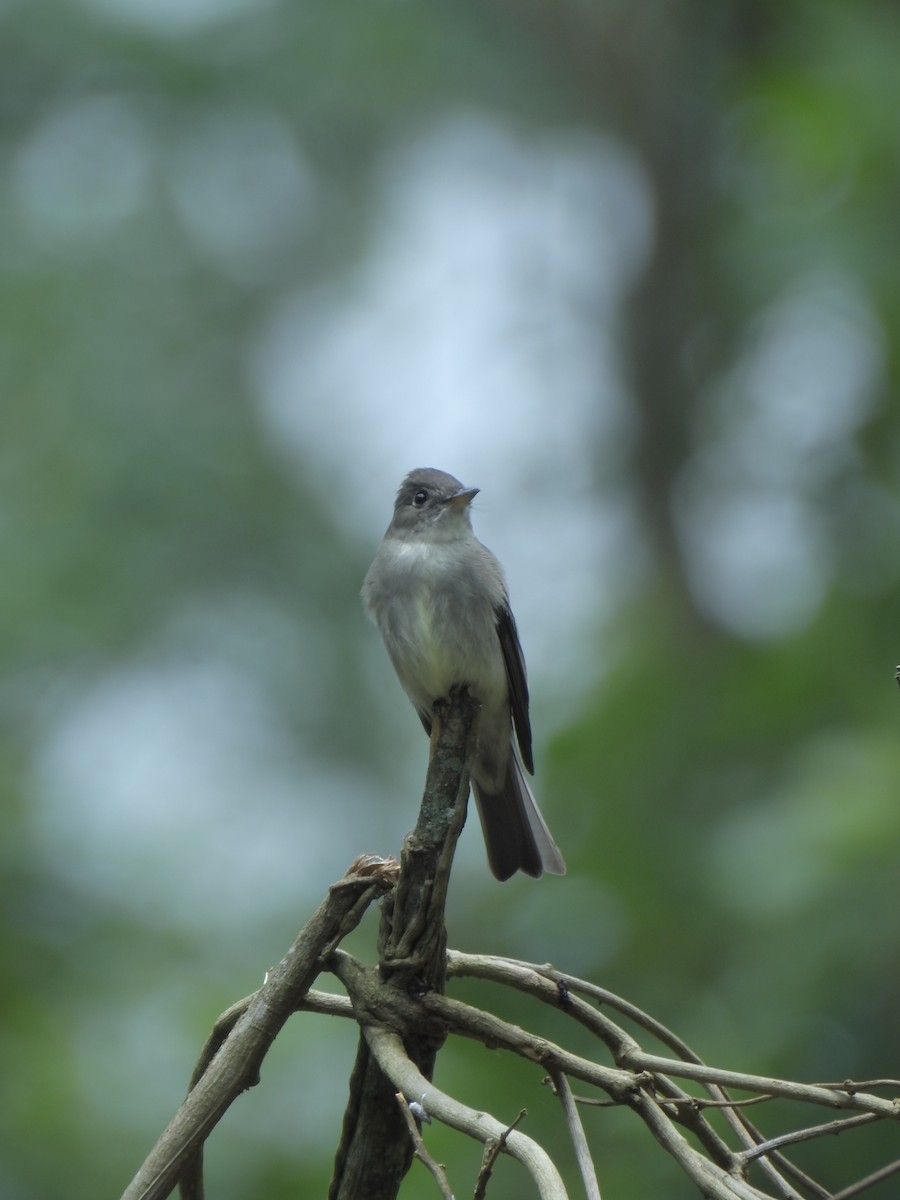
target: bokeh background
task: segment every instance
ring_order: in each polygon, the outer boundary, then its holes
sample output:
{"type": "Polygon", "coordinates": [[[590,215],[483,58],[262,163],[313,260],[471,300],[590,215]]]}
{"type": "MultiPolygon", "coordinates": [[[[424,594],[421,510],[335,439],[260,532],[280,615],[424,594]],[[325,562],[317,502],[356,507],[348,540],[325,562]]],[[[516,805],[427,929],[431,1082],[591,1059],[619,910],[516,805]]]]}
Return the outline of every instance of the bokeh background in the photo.
{"type": "MultiPolygon", "coordinates": [[[[414,465],[438,466],[479,487],[476,531],[504,562],[530,668],[541,804],[571,867],[566,879],[492,881],[476,827],[463,835],[448,921],[452,946],[554,963],[622,993],[680,1032],[712,1063],[811,1080],[900,1076],[900,749],[894,663],[900,659],[900,362],[900,10],[892,3],[619,0],[291,3],[286,0],[8,0],[0,6],[0,488],[0,746],[2,927],[0,1193],[9,1200],[118,1195],[177,1105],[214,1016],[254,986],[359,851],[395,852],[415,813],[428,748],[357,598],[401,476],[414,465]]],[[[310,1018],[293,1021],[266,1062],[262,1086],[240,1100],[208,1145],[210,1195],[324,1195],[355,1045],[353,1029],[310,1018]]],[[[438,1082],[510,1121],[524,1104],[578,1191],[561,1123],[535,1072],[470,1045],[443,1053],[438,1082]]],[[[605,1195],[694,1195],[633,1117],[600,1109],[586,1114],[605,1195]]],[[[900,1153],[896,1130],[867,1130],[799,1154],[837,1186],[900,1153]]],[[[479,1151],[437,1130],[428,1132],[458,1194],[470,1193],[479,1151]]],[[[518,1166],[505,1162],[491,1187],[495,1200],[524,1194],[518,1166]]],[[[551,1017],[515,1000],[505,1011],[558,1035],[551,1017]]],[[[768,1133],[804,1119],[759,1112],[768,1133]]],[[[371,958],[374,916],[352,944],[371,958]]],[[[490,990],[458,985],[456,995],[498,1003],[490,990]]],[[[432,1194],[417,1167],[403,1194],[432,1194]]]]}

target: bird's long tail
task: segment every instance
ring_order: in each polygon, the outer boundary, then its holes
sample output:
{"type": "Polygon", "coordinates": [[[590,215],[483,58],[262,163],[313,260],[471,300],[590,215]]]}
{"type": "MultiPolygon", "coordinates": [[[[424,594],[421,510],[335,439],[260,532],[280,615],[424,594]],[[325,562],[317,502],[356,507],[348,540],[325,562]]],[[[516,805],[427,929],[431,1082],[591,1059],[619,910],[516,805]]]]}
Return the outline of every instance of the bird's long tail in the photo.
{"type": "Polygon", "coordinates": [[[473,791],[485,841],[490,868],[497,879],[506,880],[518,870],[533,877],[539,877],[545,872],[561,875],[566,873],[565,862],[539,810],[526,778],[517,753],[512,753],[503,786],[498,793],[489,793],[473,782],[473,791]]]}

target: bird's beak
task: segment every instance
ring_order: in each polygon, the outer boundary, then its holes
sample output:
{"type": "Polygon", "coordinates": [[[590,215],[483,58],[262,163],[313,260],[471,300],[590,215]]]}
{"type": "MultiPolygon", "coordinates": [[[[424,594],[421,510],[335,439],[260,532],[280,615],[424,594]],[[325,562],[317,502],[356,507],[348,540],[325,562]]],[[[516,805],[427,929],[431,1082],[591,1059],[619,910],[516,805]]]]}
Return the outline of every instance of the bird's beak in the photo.
{"type": "Polygon", "coordinates": [[[463,489],[447,499],[445,503],[449,506],[451,505],[455,507],[464,506],[468,506],[481,489],[472,487],[471,489],[463,489]]]}

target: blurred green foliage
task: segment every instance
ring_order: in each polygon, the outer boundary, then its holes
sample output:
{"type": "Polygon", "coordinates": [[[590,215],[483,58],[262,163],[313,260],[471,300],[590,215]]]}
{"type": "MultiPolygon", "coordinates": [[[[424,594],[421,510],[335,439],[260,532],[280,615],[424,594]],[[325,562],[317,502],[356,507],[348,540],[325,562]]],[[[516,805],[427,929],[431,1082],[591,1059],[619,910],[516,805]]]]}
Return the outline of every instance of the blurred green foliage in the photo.
{"type": "MultiPolygon", "coordinates": [[[[631,430],[612,469],[589,410],[575,435],[596,463],[592,494],[570,502],[607,512],[611,474],[634,514],[630,546],[597,588],[597,614],[577,628],[547,620],[536,636],[578,667],[575,697],[544,748],[539,793],[571,871],[564,881],[495,883],[464,863],[449,917],[451,945],[557,963],[645,1006],[716,1064],[810,1080],[897,1076],[900,706],[891,671],[900,654],[900,423],[898,419],[900,14],[893,3],[643,3],[400,4],[83,0],[1,8],[0,332],[0,789],[3,987],[0,993],[0,1193],[11,1200],[110,1195],[123,1188],[177,1104],[210,1023],[279,957],[328,884],[364,848],[392,852],[411,821],[424,749],[365,627],[356,594],[374,544],[353,485],[314,445],[293,454],[265,416],[249,364],[274,306],[298,292],[314,314],[322,296],[350,295],[379,235],[381,194],[397,150],[458,112],[533,137],[603,139],[624,147],[643,174],[653,220],[645,262],[612,313],[587,312],[613,328],[631,430]]],[[[298,1020],[274,1049],[261,1085],[230,1112],[208,1147],[210,1195],[324,1195],[355,1045],[352,1031],[298,1020]]],[[[525,1105],[574,1180],[561,1122],[534,1072],[474,1047],[447,1047],[437,1081],[504,1120],[525,1105]]],[[[587,1112],[603,1192],[621,1197],[693,1195],[628,1113],[587,1112]]],[[[894,1130],[817,1146],[803,1160],[839,1186],[899,1152],[894,1130]]],[[[470,1189],[479,1153],[437,1128],[428,1131],[459,1195],[470,1189]]],[[[542,414],[521,412],[537,447],[558,418],[549,391],[542,414]]],[[[495,1200],[523,1194],[516,1165],[502,1164],[491,1190],[495,1200]]],[[[506,1011],[542,1030],[553,1022],[517,997],[506,1011]]],[[[603,271],[577,243],[569,251],[588,276],[603,271]]],[[[365,457],[364,427],[334,429],[365,457]]],[[[549,486],[564,492],[569,463],[552,461],[549,486]]],[[[378,478],[385,523],[395,477],[378,478]]],[[[389,369],[377,356],[356,366],[360,376],[389,369]]],[[[512,324],[500,358],[526,336],[512,324]]],[[[427,1194],[414,1166],[405,1194],[427,1194]]],[[[468,444],[462,407],[454,447],[468,444]]]]}

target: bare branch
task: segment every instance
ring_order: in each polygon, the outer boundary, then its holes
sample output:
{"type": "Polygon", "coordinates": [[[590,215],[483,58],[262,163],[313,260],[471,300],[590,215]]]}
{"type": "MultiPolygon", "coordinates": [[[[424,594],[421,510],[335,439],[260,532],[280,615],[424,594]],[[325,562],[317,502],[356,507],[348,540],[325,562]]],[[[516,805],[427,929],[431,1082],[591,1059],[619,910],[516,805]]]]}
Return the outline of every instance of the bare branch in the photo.
{"type": "MultiPolygon", "coordinates": [[[[434,712],[432,750],[416,829],[405,839],[396,891],[383,902],[378,946],[381,978],[398,995],[410,990],[443,991],[446,975],[446,934],[444,912],[448,882],[457,839],[465,821],[468,786],[467,763],[469,737],[476,706],[465,690],[456,689],[434,712]]],[[[328,1200],[392,1200],[412,1160],[413,1144],[392,1098],[394,1089],[372,1059],[366,1038],[359,1041],[328,1200]]],[[[445,1033],[435,1022],[407,1026],[404,1037],[405,1048],[424,1076],[430,1076],[445,1033]]]]}
{"type": "Polygon", "coordinates": [[[390,884],[390,879],[377,872],[373,874],[349,874],[335,886],[298,935],[285,957],[268,975],[262,987],[254,995],[231,1009],[216,1026],[229,1032],[220,1043],[215,1033],[203,1053],[213,1053],[188,1095],[125,1192],[122,1200],[161,1200],[170,1193],[186,1165],[235,1098],[258,1082],[260,1065],[278,1032],[297,1006],[322,967],[321,956],[360,919],[368,904],[390,884]],[[232,1025],[230,1017],[240,1010],[232,1025]]]}
{"type": "Polygon", "coordinates": [[[819,1137],[839,1134],[849,1129],[881,1119],[873,1113],[864,1113],[853,1117],[839,1119],[780,1135],[759,1143],[741,1153],[739,1157],[745,1162],[749,1162],[784,1146],[814,1139],[819,1137]]]}
{"type": "Polygon", "coordinates": [[[850,1200],[865,1191],[895,1174],[900,1173],[900,1159],[899,1159],[832,1195],[828,1200],[850,1200]]]}
{"type": "MultiPolygon", "coordinates": [[[[497,1156],[504,1148],[527,1166],[544,1196],[564,1196],[559,1175],[537,1142],[458,1102],[431,1085],[406,1048],[407,1042],[439,1045],[449,1033],[479,1040],[492,1049],[502,1048],[542,1067],[552,1075],[572,1135],[587,1194],[593,1200],[600,1197],[586,1136],[575,1107],[592,1099],[572,1096],[568,1078],[578,1078],[604,1091],[609,1103],[630,1107],[707,1200],[800,1200],[801,1194],[827,1200],[832,1194],[783,1157],[784,1147],[884,1119],[900,1119],[897,1100],[877,1097],[852,1080],[839,1084],[804,1084],[707,1066],[674,1035],[670,1038],[689,1059],[685,1062],[645,1052],[634,1038],[584,1000],[581,983],[547,967],[479,957],[475,972],[527,992],[593,1031],[613,1052],[615,1067],[579,1055],[520,1026],[433,991],[421,993],[396,985],[393,971],[365,966],[339,948],[332,950],[326,964],[346,987],[348,996],[309,990],[307,981],[326,965],[322,959],[363,908],[349,879],[331,890],[329,903],[344,895],[347,912],[332,911],[332,923],[321,926],[307,945],[303,935],[260,991],[230,1007],[218,1021],[197,1065],[195,1094],[215,1079],[221,1064],[243,1045],[244,1086],[252,1086],[248,1065],[262,1060],[252,1041],[246,1049],[243,1031],[290,960],[306,962],[306,974],[278,983],[278,1020],[298,1009],[356,1018],[377,1076],[441,1121],[482,1141],[487,1147],[477,1185],[483,1195],[497,1156]],[[777,1098],[849,1111],[854,1115],[764,1139],[748,1122],[734,1130],[741,1146],[732,1149],[702,1116],[710,1107],[730,1115],[744,1106],[777,1098]],[[766,1173],[775,1191],[762,1191],[746,1178],[753,1164],[766,1173]],[[679,1077],[710,1090],[709,1098],[689,1095],[670,1076],[679,1077]],[[722,1090],[724,1085],[756,1094],[735,1100],[722,1090]],[[684,1125],[697,1141],[685,1137],[677,1126],[684,1125]]],[[[420,1135],[410,1129],[411,1113],[391,1101],[408,1141],[434,1174],[420,1135]]],[[[891,1164],[838,1193],[847,1200],[900,1170],[900,1164],[891,1164]]],[[[166,1195],[161,1174],[126,1195],[128,1199],[166,1195]]],[[[471,973],[474,956],[449,954],[451,974],[471,973]]],[[[196,1142],[184,1144],[181,1174],[208,1131],[194,1123],[196,1142]]],[[[187,1181],[198,1198],[202,1193],[199,1171],[187,1181]]],[[[159,1143],[172,1156],[179,1146],[164,1136],[159,1143]]],[[[178,1177],[178,1162],[169,1161],[170,1180],[178,1177]]],[[[261,1033],[271,1041],[273,1025],[266,1025],[261,1033]]],[[[372,881],[356,879],[355,887],[367,888],[372,881]]],[[[878,1079],[874,1086],[891,1086],[892,1081],[878,1079]]]]}
{"type": "MultiPolygon", "coordinates": [[[[878,1116],[900,1116],[894,1102],[869,1096],[858,1105],[854,1098],[862,1086],[851,1081],[832,1085],[797,1084],[708,1068],[689,1046],[659,1022],[629,1002],[597,986],[565,974],[552,967],[450,951],[448,974],[477,976],[516,987],[562,1010],[596,1032],[612,1050],[619,1065],[639,1069],[652,1078],[663,1111],[674,1104],[678,1119],[688,1124],[708,1149],[714,1163],[728,1171],[741,1170],[740,1152],[732,1152],[704,1120],[692,1121],[706,1107],[722,1107],[749,1160],[756,1160],[785,1200],[803,1200],[791,1181],[823,1200],[831,1194],[788,1160],[771,1143],[767,1154],[753,1149],[765,1140],[739,1109],[743,1106],[780,1096],[812,1103],[871,1110],[871,1120],[878,1116]],[[617,1010],[685,1058],[684,1065],[643,1052],[629,1034],[593,1010],[580,1007],[578,995],[585,995],[617,1010]],[[660,1068],[674,1075],[680,1075],[703,1085],[710,1093],[708,1100],[692,1096],[679,1090],[660,1068]],[[735,1102],[724,1089],[725,1085],[760,1091],[760,1095],[735,1102]]],[[[891,1080],[876,1080],[874,1085],[891,1086],[891,1080]]]]}
{"type": "Polygon", "coordinates": [[[396,861],[364,857],[336,885],[259,991],[231,1006],[217,1021],[199,1059],[188,1096],[127,1191],[123,1200],[161,1200],[179,1180],[184,1200],[202,1200],[202,1144],[234,1097],[257,1082],[260,1062],[290,1013],[301,1010],[354,1018],[362,1033],[331,1193],[333,1200],[390,1200],[415,1152],[432,1174],[445,1200],[451,1194],[445,1172],[429,1155],[413,1116],[431,1115],[486,1145],[475,1194],[483,1197],[499,1154],[505,1151],[525,1164],[543,1197],[559,1200],[566,1194],[557,1169],[536,1141],[461,1103],[428,1083],[435,1056],[448,1035],[464,1036],[518,1055],[550,1072],[573,1141],[588,1200],[599,1200],[600,1192],[577,1104],[599,1103],[591,1097],[573,1097],[569,1079],[578,1079],[606,1093],[602,1103],[629,1107],[707,1200],[850,1200],[900,1170],[899,1160],[833,1194],[784,1157],[784,1148],[883,1119],[900,1120],[900,1100],[874,1095],[871,1088],[897,1088],[897,1080],[807,1084],[708,1066],[673,1032],[628,1001],[553,967],[445,951],[443,907],[454,844],[464,818],[467,785],[460,766],[471,712],[466,696],[458,696],[437,736],[420,822],[405,844],[399,878],[396,861]],[[574,1053],[558,1042],[442,994],[445,974],[478,976],[531,995],[588,1029],[606,1048],[614,1066],[574,1053]],[[742,1110],[776,1098],[855,1114],[767,1138],[759,1133],[742,1110]],[[376,895],[385,895],[377,967],[367,967],[338,947],[376,895]],[[651,1053],[609,1013],[616,1013],[669,1049],[675,1057],[651,1053]],[[317,975],[327,968],[346,986],[347,996],[309,990],[317,975]],[[730,1129],[723,1137],[703,1115],[711,1108],[721,1112],[730,1129]],[[763,1191],[749,1180],[752,1167],[764,1173],[774,1191],[763,1191]],[[684,1087],[703,1088],[709,1094],[696,1097],[684,1087]],[[726,1088],[752,1094],[735,1100],[726,1088]]]}
{"type": "Polygon", "coordinates": [[[601,1195],[586,1137],[567,1078],[562,1072],[551,1071],[554,1090],[559,1097],[576,1154],[576,1158],[584,1184],[587,1200],[601,1200],[601,1195]]]}
{"type": "Polygon", "coordinates": [[[657,1140],[679,1165],[684,1172],[696,1185],[702,1195],[710,1200],[760,1200],[767,1195],[749,1184],[741,1177],[730,1174],[696,1150],[675,1127],[659,1105],[647,1093],[642,1093],[632,1105],[646,1123],[657,1140]]]}
{"type": "Polygon", "coordinates": [[[350,1018],[354,1017],[351,1001],[347,996],[322,991],[311,988],[298,1007],[298,1011],[308,1011],[330,1016],[336,1016],[350,1018]]]}
{"type": "MultiPolygon", "coordinates": [[[[448,971],[451,975],[470,975],[513,986],[565,1011],[597,1034],[610,1049],[619,1065],[627,1061],[629,1055],[639,1051],[638,1043],[618,1025],[578,998],[583,995],[622,1014],[639,1027],[649,1032],[686,1061],[702,1064],[702,1060],[686,1043],[660,1022],[636,1006],[613,993],[589,982],[561,972],[549,964],[538,966],[517,960],[467,954],[450,951],[448,971]]],[[[713,1128],[705,1121],[696,1118],[696,1108],[690,1105],[691,1098],[663,1075],[656,1080],[657,1092],[684,1106],[680,1118],[697,1136],[715,1162],[726,1168],[732,1160],[729,1148],[713,1128]]],[[[743,1145],[749,1147],[761,1139],[750,1122],[740,1114],[730,1111],[729,1096],[721,1087],[708,1083],[707,1088],[712,1098],[719,1101],[726,1110],[725,1119],[743,1145]]],[[[779,1189],[785,1200],[802,1200],[801,1196],[787,1183],[774,1165],[765,1159],[761,1166],[779,1189]]]]}
{"type": "Polygon", "coordinates": [[[839,1082],[821,1082],[819,1086],[830,1088],[840,1089],[852,1094],[857,1091],[864,1090],[869,1091],[876,1088],[889,1088],[896,1091],[900,1091],[900,1079],[879,1078],[870,1080],[857,1081],[849,1079],[839,1082]]]}
{"type": "MultiPolygon", "coordinates": [[[[561,1007],[565,1013],[596,1034],[610,1050],[617,1063],[625,1062],[630,1055],[641,1051],[638,1043],[623,1029],[574,993],[601,991],[572,976],[565,975],[548,966],[540,967],[515,960],[461,954],[451,951],[448,956],[450,974],[472,975],[515,987],[554,1007],[561,1007]]],[[[698,1118],[696,1111],[686,1106],[679,1117],[697,1136],[715,1161],[726,1167],[731,1161],[731,1153],[725,1142],[708,1123],[698,1118]]],[[[697,1062],[701,1061],[686,1045],[632,1005],[628,1005],[629,1012],[640,1015],[642,1025],[653,1025],[655,1033],[664,1032],[678,1052],[684,1052],[697,1062]]],[[[682,1104],[691,1099],[677,1086],[662,1075],[656,1082],[656,1091],[682,1104]]],[[[744,1124],[729,1114],[726,1118],[744,1144],[751,1145],[754,1139],[744,1131],[744,1124]]],[[[716,1098],[729,1099],[720,1088],[710,1089],[716,1098]]]]}
{"type": "Polygon", "coordinates": [[[771,1102],[777,1097],[766,1094],[740,1099],[730,1099],[721,1100],[704,1097],[697,1097],[686,1094],[680,1097],[666,1096],[666,1103],[670,1105],[683,1105],[695,1108],[699,1110],[716,1108],[725,1109],[736,1109],[745,1108],[771,1102]]]}
{"type": "Polygon", "coordinates": [[[499,1139],[490,1138],[486,1143],[473,1197],[473,1200],[485,1200],[486,1189],[492,1175],[494,1166],[501,1153],[504,1151],[509,1134],[516,1128],[527,1115],[527,1110],[522,1108],[512,1123],[508,1126],[499,1139]]]}
{"type": "MultiPolygon", "coordinates": [[[[470,1108],[438,1089],[423,1076],[407,1056],[400,1037],[381,1026],[370,1025],[365,1028],[365,1037],[382,1071],[408,1099],[417,1099],[432,1116],[453,1128],[483,1143],[492,1138],[500,1139],[507,1131],[501,1123],[487,1113],[470,1108]]],[[[540,1145],[522,1133],[515,1131],[507,1134],[505,1144],[507,1152],[522,1163],[534,1180],[542,1200],[567,1200],[567,1194],[558,1171],[550,1158],[540,1145]]]]}
{"type": "Polygon", "coordinates": [[[406,1124],[415,1148],[415,1155],[425,1166],[434,1178],[443,1200],[454,1200],[453,1194],[448,1181],[444,1167],[437,1163],[428,1152],[426,1148],[409,1103],[401,1092],[397,1092],[395,1097],[406,1124]]]}
{"type": "Polygon", "coordinates": [[[662,1072],[704,1083],[762,1093],[835,1109],[856,1109],[896,1120],[900,1117],[900,1111],[895,1102],[866,1093],[825,1087],[712,1067],[704,1064],[684,1063],[641,1052],[630,1057],[634,1069],[653,1072],[662,1072]]]}

